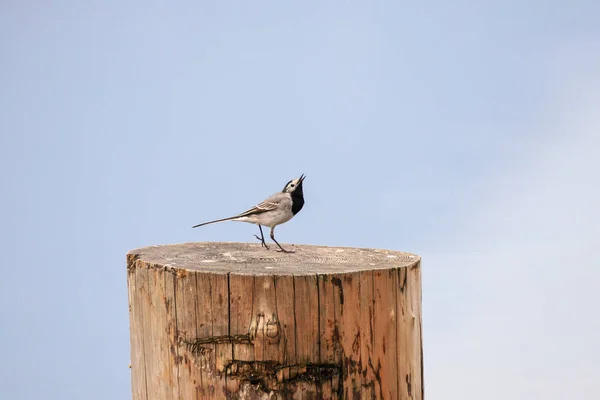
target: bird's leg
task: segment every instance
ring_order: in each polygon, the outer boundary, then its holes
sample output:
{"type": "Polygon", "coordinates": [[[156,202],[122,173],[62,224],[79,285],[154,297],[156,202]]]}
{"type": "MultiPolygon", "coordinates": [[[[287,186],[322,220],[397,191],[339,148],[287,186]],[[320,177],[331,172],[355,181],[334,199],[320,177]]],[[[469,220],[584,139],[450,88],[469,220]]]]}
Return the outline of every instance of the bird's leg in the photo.
{"type": "Polygon", "coordinates": [[[288,253],[293,253],[293,251],[285,250],[276,240],[274,236],[274,228],[275,227],[271,228],[270,235],[271,238],[277,245],[281,250],[281,252],[288,253]]]}
{"type": "Polygon", "coordinates": [[[260,230],[261,236],[259,237],[258,235],[254,235],[257,239],[261,241],[261,245],[267,249],[268,249],[268,247],[265,242],[263,233],[261,225],[258,225],[260,230]]]}

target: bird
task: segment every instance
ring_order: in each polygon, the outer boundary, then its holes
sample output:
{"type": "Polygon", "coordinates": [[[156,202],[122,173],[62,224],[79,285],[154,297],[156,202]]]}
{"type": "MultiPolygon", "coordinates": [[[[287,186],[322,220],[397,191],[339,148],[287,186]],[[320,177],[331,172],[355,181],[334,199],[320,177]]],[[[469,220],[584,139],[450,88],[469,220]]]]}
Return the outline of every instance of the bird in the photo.
{"type": "Polygon", "coordinates": [[[284,187],[282,191],[274,194],[267,198],[262,202],[246,211],[234,216],[201,223],[193,226],[193,228],[215,223],[229,221],[238,221],[252,223],[259,226],[260,236],[254,235],[260,241],[262,246],[269,249],[265,241],[263,233],[262,226],[270,227],[270,237],[276,244],[283,253],[293,253],[293,251],[285,250],[276,240],[274,234],[275,227],[291,220],[297,213],[301,211],[305,203],[303,191],[304,173],[298,178],[290,180],[284,187]]]}

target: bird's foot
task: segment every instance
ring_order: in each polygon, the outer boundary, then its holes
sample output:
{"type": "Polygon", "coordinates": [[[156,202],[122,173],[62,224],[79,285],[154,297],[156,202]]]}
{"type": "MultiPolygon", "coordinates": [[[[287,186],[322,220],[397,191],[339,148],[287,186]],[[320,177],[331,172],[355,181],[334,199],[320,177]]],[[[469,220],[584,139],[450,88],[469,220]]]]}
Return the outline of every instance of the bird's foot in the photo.
{"type": "Polygon", "coordinates": [[[283,252],[281,253],[291,254],[296,252],[288,250],[282,249],[278,250],[276,249],[277,252],[283,252]]]}
{"type": "Polygon", "coordinates": [[[259,235],[254,235],[256,238],[257,239],[261,242],[261,246],[265,247],[266,249],[270,249],[269,248],[266,244],[264,240],[265,239],[258,236],[259,235]]]}
{"type": "Polygon", "coordinates": [[[286,250],[280,246],[279,247],[279,251],[277,248],[276,251],[289,254],[294,253],[296,252],[290,250],[286,250]]]}

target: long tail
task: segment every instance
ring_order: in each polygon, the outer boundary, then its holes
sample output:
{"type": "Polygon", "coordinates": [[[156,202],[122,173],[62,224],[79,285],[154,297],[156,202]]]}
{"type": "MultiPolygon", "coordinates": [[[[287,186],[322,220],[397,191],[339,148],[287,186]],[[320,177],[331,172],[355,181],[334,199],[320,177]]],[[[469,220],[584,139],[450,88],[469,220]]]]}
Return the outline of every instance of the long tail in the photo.
{"type": "Polygon", "coordinates": [[[233,216],[235,217],[230,217],[216,220],[203,223],[194,226],[191,228],[194,228],[210,224],[227,221],[234,220],[240,217],[238,216],[233,216]]]}

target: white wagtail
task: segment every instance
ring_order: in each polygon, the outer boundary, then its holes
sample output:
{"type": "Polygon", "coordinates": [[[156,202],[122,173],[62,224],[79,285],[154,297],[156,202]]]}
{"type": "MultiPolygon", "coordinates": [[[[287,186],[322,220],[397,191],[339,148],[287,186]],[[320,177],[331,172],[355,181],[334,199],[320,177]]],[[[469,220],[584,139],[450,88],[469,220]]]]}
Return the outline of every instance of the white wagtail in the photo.
{"type": "Polygon", "coordinates": [[[262,229],[262,225],[266,226],[271,228],[270,235],[271,239],[275,242],[282,252],[288,253],[292,252],[284,249],[276,240],[274,236],[274,230],[276,226],[284,223],[290,220],[302,209],[305,202],[303,194],[303,182],[305,178],[303,173],[299,178],[289,181],[285,186],[282,191],[274,194],[266,199],[261,203],[250,209],[242,213],[232,217],[220,219],[203,223],[193,226],[193,228],[214,223],[228,221],[239,221],[257,224],[260,230],[261,236],[255,235],[256,238],[261,241],[262,246],[268,249],[264,237],[262,229]]]}

